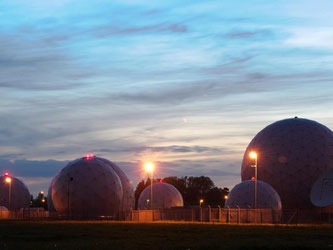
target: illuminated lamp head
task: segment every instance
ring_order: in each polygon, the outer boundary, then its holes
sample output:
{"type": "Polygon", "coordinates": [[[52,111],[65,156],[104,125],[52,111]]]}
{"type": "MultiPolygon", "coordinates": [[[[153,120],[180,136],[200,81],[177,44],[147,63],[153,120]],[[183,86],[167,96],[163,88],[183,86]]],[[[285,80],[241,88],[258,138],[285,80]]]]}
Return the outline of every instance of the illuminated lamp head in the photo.
{"type": "Polygon", "coordinates": [[[151,173],[155,172],[154,171],[155,166],[154,163],[150,162],[148,162],[144,164],[144,169],[145,167],[146,172],[151,173]]]}
{"type": "Polygon", "coordinates": [[[6,177],[5,180],[5,182],[9,184],[10,182],[11,184],[12,179],[10,177],[6,177]]]}
{"type": "Polygon", "coordinates": [[[95,154],[91,153],[87,153],[84,157],[84,159],[89,160],[93,159],[94,157],[95,159],[95,154]]]}
{"type": "Polygon", "coordinates": [[[9,172],[5,172],[4,175],[5,177],[9,176],[9,172]]]}
{"type": "Polygon", "coordinates": [[[249,155],[250,158],[253,159],[257,159],[258,156],[256,152],[252,151],[251,151],[249,155]]]}

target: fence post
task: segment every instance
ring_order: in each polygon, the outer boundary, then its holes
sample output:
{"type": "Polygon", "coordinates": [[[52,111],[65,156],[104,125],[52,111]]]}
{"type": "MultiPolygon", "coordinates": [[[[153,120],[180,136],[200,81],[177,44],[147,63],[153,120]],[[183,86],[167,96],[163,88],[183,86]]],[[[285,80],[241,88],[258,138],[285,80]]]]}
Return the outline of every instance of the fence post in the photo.
{"type": "Polygon", "coordinates": [[[238,208],[237,219],[237,223],[240,223],[240,207],[239,206],[235,206],[238,208]]]}
{"type": "Polygon", "coordinates": [[[218,204],[218,213],[219,223],[221,223],[221,208],[218,204]]]}

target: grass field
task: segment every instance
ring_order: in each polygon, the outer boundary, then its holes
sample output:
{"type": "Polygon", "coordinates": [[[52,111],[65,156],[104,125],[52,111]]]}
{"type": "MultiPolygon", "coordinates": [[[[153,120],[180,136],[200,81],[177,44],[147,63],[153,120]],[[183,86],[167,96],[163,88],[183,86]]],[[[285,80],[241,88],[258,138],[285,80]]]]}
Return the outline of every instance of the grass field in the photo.
{"type": "Polygon", "coordinates": [[[144,223],[88,222],[48,221],[41,222],[21,221],[0,221],[0,249],[333,249],[333,225],[303,226],[275,226],[233,225],[205,224],[179,223],[144,223]]]}

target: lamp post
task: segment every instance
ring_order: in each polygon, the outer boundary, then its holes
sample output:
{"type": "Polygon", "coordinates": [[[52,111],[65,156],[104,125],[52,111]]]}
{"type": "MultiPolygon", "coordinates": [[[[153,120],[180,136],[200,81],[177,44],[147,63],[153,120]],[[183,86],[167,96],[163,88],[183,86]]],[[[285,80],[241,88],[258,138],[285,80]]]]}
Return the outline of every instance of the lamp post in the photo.
{"type": "Polygon", "coordinates": [[[201,223],[203,218],[202,217],[202,205],[204,201],[205,200],[201,199],[199,200],[200,208],[200,221],[201,223]]]}
{"type": "Polygon", "coordinates": [[[252,151],[252,153],[251,151],[249,155],[250,157],[250,158],[255,160],[255,164],[253,165],[250,166],[255,168],[255,195],[254,208],[257,209],[257,176],[258,160],[258,154],[256,152],[252,151]]]}
{"type": "Polygon", "coordinates": [[[69,219],[70,215],[70,190],[69,186],[72,181],[73,181],[73,177],[70,177],[70,175],[67,181],[66,179],[67,185],[67,197],[68,195],[67,200],[67,216],[68,218],[66,219],[69,219]]]}
{"type": "Polygon", "coordinates": [[[153,174],[155,166],[152,162],[148,162],[147,164],[146,162],[144,166],[147,173],[150,173],[151,185],[151,189],[150,206],[151,210],[153,210],[153,174]]]}
{"type": "Polygon", "coordinates": [[[8,173],[5,178],[5,182],[9,185],[8,188],[8,209],[11,210],[11,186],[12,178],[8,176],[8,173]]]}

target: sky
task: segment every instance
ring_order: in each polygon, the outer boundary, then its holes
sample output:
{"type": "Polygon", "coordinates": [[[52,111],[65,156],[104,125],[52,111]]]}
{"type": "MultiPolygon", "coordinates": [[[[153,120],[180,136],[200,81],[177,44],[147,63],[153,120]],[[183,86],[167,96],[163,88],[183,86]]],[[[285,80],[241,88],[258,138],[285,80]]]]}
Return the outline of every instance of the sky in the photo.
{"type": "Polygon", "coordinates": [[[240,174],[242,158],[247,145],[260,130],[275,121],[296,116],[318,121],[333,130],[333,21],[331,17],[333,2],[329,0],[307,1],[265,1],[261,0],[205,1],[158,1],[124,0],[120,1],[54,0],[5,0],[0,3],[0,171],[10,170],[11,174],[23,180],[35,197],[39,190],[47,190],[53,175],[69,161],[83,156],[89,152],[117,163],[131,179],[134,187],[143,178],[147,177],[142,171],[142,162],[151,161],[157,162],[155,177],[178,176],[209,176],[217,186],[230,188],[241,181],[240,174]]]}

